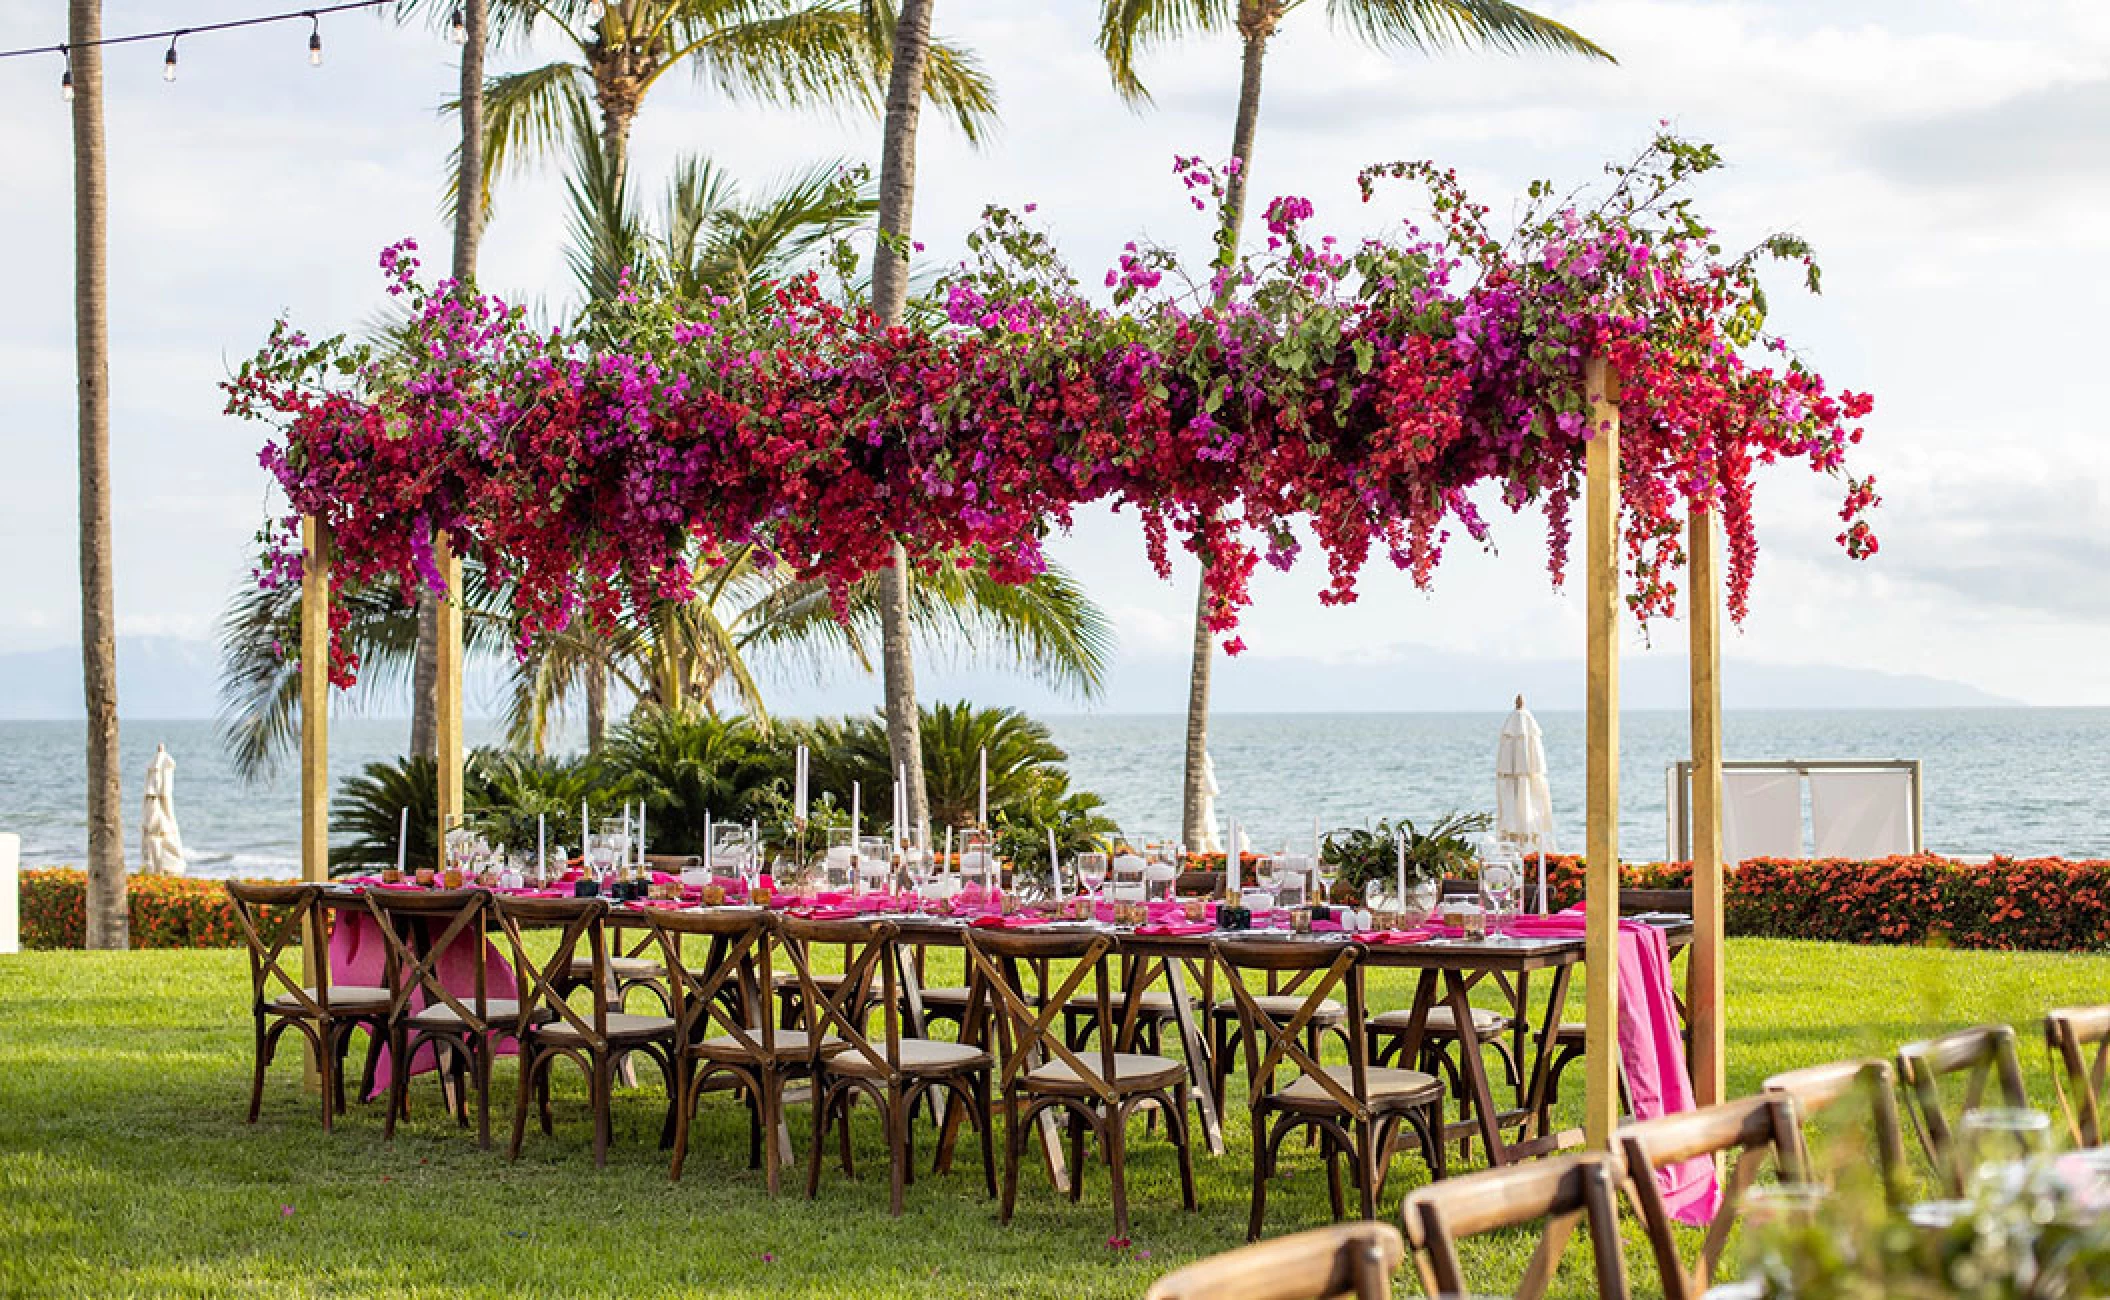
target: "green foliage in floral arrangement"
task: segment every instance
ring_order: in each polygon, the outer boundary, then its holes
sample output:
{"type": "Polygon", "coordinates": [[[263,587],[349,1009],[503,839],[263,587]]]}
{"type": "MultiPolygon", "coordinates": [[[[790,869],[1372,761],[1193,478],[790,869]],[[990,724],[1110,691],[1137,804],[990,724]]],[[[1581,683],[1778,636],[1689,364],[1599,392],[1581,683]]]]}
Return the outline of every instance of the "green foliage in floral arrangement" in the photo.
{"type": "Polygon", "coordinates": [[[1396,841],[1403,834],[1406,841],[1406,870],[1409,883],[1440,882],[1446,875],[1465,875],[1475,861],[1474,838],[1487,830],[1492,822],[1486,813],[1449,811],[1424,830],[1408,819],[1381,820],[1370,826],[1338,829],[1325,834],[1322,844],[1322,860],[1336,865],[1339,885],[1359,896],[1365,884],[1372,880],[1394,880],[1400,856],[1396,841]]]}

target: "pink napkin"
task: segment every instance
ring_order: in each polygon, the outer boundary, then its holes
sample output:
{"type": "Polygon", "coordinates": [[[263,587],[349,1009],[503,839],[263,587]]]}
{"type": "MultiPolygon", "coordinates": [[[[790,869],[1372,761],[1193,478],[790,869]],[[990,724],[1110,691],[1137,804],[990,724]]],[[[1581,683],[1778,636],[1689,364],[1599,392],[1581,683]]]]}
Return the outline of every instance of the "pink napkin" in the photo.
{"type": "Polygon", "coordinates": [[[1153,921],[1138,927],[1136,933],[1143,936],[1189,936],[1214,932],[1215,926],[1208,922],[1194,922],[1170,919],[1161,921],[1153,921]]]}
{"type": "Polygon", "coordinates": [[[650,874],[651,883],[662,885],[678,884],[682,882],[679,875],[654,870],[650,874]]]}
{"type": "Polygon", "coordinates": [[[988,914],[974,918],[970,923],[971,928],[983,928],[1013,930],[1035,928],[1045,924],[1044,919],[1025,915],[1006,916],[999,914],[988,914]]]}
{"type": "MultiPolygon", "coordinates": [[[[1637,1120],[1693,1109],[1695,1105],[1672,991],[1668,946],[1662,930],[1643,922],[1622,919],[1619,924],[1618,997],[1618,1041],[1630,1099],[1637,1120]]],[[[1720,1191],[1713,1162],[1703,1157],[1659,1170],[1657,1176],[1667,1207],[1679,1221],[1696,1226],[1710,1224],[1720,1205],[1720,1191]]],[[[1516,918],[1507,932],[1534,937],[1582,938],[1587,924],[1583,906],[1549,916],[1516,918]]]]}
{"type": "Polygon", "coordinates": [[[1387,930],[1363,932],[1356,935],[1357,942],[1387,946],[1397,946],[1423,943],[1435,938],[1448,937],[1457,932],[1448,932],[1441,926],[1422,926],[1407,930],[1387,930]]]}
{"type": "Polygon", "coordinates": [[[645,898],[631,900],[630,906],[645,908],[677,909],[686,905],[682,900],[645,898]]]}

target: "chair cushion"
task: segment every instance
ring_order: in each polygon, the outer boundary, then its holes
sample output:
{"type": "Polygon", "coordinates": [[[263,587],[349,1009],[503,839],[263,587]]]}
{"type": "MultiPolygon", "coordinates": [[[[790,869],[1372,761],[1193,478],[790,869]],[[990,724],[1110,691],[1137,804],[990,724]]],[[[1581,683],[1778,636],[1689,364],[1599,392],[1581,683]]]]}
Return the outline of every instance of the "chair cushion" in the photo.
{"type": "MultiPolygon", "coordinates": [[[[1513,1024],[1510,1018],[1495,1011],[1474,1007],[1472,1011],[1472,1023],[1476,1034],[1484,1038],[1506,1031],[1513,1024]]],[[[1429,1006],[1425,1024],[1426,1033],[1439,1036],[1456,1036],[1456,1021],[1452,1009],[1447,1003],[1429,1006]]],[[[1385,1012],[1370,1019],[1369,1024],[1374,1031],[1403,1034],[1409,1029],[1412,1013],[1410,1009],[1385,1012]]]]}
{"type": "MultiPolygon", "coordinates": [[[[658,961],[643,957],[610,956],[607,961],[609,973],[618,980],[644,979],[659,979],[665,976],[664,968],[658,961]]],[[[573,957],[570,966],[570,973],[575,977],[591,977],[593,970],[592,956],[573,957]]]]}
{"type": "MultiPolygon", "coordinates": [[[[667,1016],[628,1014],[611,1012],[606,1017],[607,1037],[629,1039],[648,1038],[672,1034],[676,1022],[667,1016]]],[[[558,1020],[536,1031],[544,1038],[576,1040],[586,1037],[568,1021],[558,1020]]],[[[591,1017],[582,1014],[582,1018],[591,1024],[591,1017]]]]}
{"type": "MultiPolygon", "coordinates": [[[[462,1017],[446,1002],[435,1002],[413,1014],[407,1022],[413,1026],[424,1028],[446,1028],[463,1024],[462,1017]]],[[[503,998],[487,998],[485,1020],[490,1025],[506,1025],[516,1021],[520,1012],[517,999],[503,998]]],[[[539,1021],[555,1018],[556,1012],[547,1006],[538,1006],[536,1014],[539,1021]]],[[[473,1013],[475,1009],[473,997],[459,997],[460,1001],[473,1013]]]]}
{"type": "MultiPolygon", "coordinates": [[[[690,1043],[690,1053],[710,1059],[736,1062],[754,1060],[757,1054],[731,1034],[721,1034],[690,1043]]],[[[778,1029],[774,1036],[775,1057],[779,1060],[804,1058],[812,1055],[806,1031],[778,1029]]],[[[840,1039],[825,1035],[820,1049],[824,1053],[840,1052],[846,1045],[840,1039]]],[[[757,1047],[761,1047],[761,1035],[758,1029],[750,1032],[757,1047]]]]}
{"type": "MultiPolygon", "coordinates": [[[[348,985],[332,985],[329,990],[330,1009],[334,1013],[361,1014],[386,1011],[390,1000],[389,991],[383,987],[348,985]]],[[[290,993],[282,993],[266,1002],[270,1010],[301,1014],[308,1010],[290,993]]],[[[303,986],[303,991],[309,998],[320,1000],[315,986],[303,986]]]]}
{"type": "MultiPolygon", "coordinates": [[[[992,1059],[985,1050],[969,1045],[940,1040],[903,1038],[899,1043],[900,1068],[904,1074],[937,1074],[991,1067],[992,1059]]],[[[831,1073],[864,1078],[883,1078],[886,1072],[859,1052],[847,1048],[830,1056],[827,1068],[831,1073]]],[[[874,1051],[884,1057],[884,1042],[873,1042],[874,1051]]]]}
{"type": "MultiPolygon", "coordinates": [[[[1170,994],[1161,990],[1148,990],[1137,999],[1140,1004],[1139,1015],[1150,1018],[1170,1019],[1174,1014],[1174,1005],[1170,994]]],[[[1073,1014],[1094,1012],[1097,1004],[1096,993],[1080,993],[1073,996],[1065,1006],[1065,1010],[1073,1014]]],[[[1120,991],[1109,989],[1109,1004],[1112,1015],[1117,1019],[1125,1014],[1125,1003],[1120,991]]],[[[1190,1009],[1199,1004],[1190,996],[1188,1002],[1190,1009]]]]}
{"type": "MultiPolygon", "coordinates": [[[[967,986],[941,986],[921,989],[921,1000],[926,1007],[934,1006],[964,1009],[971,993],[967,986]]],[[[1023,996],[1027,1005],[1039,1005],[1039,996],[1029,991],[1023,996]]],[[[1000,1005],[997,999],[987,998],[984,1004],[993,1007],[1000,1005]]]]}
{"type": "MultiPolygon", "coordinates": [[[[1304,994],[1256,994],[1254,1000],[1267,1015],[1279,1022],[1287,1022],[1301,1010],[1306,1000],[1304,994]]],[[[1337,1000],[1329,998],[1323,1001],[1309,1023],[1324,1025],[1339,1023],[1345,1019],[1345,1007],[1337,1000]]],[[[1234,1020],[1238,1014],[1236,1000],[1229,998],[1217,1001],[1212,1010],[1217,1016],[1234,1020]]]]}
{"type": "MultiPolygon", "coordinates": [[[[1417,1102],[1425,1100],[1441,1102],[1443,1087],[1436,1078],[1421,1071],[1372,1067],[1366,1073],[1368,1088],[1367,1101],[1417,1102]]],[[[1277,1102],[1302,1108],[1316,1107],[1339,1110],[1339,1102],[1309,1075],[1300,1074],[1296,1081],[1271,1095],[1277,1102]]],[[[1351,1094],[1354,1090],[1352,1069],[1346,1065],[1326,1066],[1326,1073],[1351,1094]]]]}
{"type": "MultiPolygon", "coordinates": [[[[1114,1078],[1108,1081],[1119,1091],[1134,1091],[1169,1086],[1186,1078],[1186,1066],[1180,1061],[1155,1055],[1116,1053],[1114,1057],[1114,1078]]],[[[1029,1090],[1066,1092],[1089,1091],[1088,1086],[1067,1063],[1056,1058],[1038,1067],[1023,1076],[1023,1083],[1029,1090]]],[[[1101,1057],[1094,1049],[1076,1053],[1095,1074],[1101,1069],[1101,1057]]]]}

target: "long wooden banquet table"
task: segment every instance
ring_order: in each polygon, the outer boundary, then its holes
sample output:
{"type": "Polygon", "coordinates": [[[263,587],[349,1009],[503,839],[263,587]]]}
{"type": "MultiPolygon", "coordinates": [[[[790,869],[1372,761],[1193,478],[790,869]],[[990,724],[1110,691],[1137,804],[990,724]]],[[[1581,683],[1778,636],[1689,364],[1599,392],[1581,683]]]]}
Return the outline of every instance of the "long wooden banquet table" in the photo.
{"type": "MultiPolygon", "coordinates": [[[[1211,943],[1225,937],[1332,946],[1351,941],[1364,943],[1366,968],[1416,971],[1418,977],[1400,1060],[1412,1063],[1419,1055],[1430,1010],[1442,1004],[1450,1010],[1467,1115],[1447,1125],[1445,1139],[1478,1138],[1491,1166],[1511,1164],[1567,1145],[1574,1135],[1553,1132],[1550,1119],[1551,1066],[1569,985],[1586,952],[1581,937],[1430,938],[1408,943],[1342,933],[1304,934],[1272,929],[1169,934],[1099,921],[1048,921],[1049,927],[1097,929],[1113,939],[1113,955],[1129,973],[1114,1004],[1123,1050],[1129,1050],[1141,1028],[1142,996],[1162,983],[1190,1073],[1208,1149],[1223,1154],[1222,1100],[1214,1095],[1211,1047],[1200,1018],[1214,987],[1211,943]],[[1494,978],[1510,1008],[1516,1056],[1531,1054],[1519,1106],[1505,1108],[1496,1101],[1471,1009],[1472,991],[1494,978]],[[1552,981],[1536,1026],[1528,1025],[1530,978],[1547,971],[1552,981]]],[[[922,911],[871,911],[864,915],[898,926],[907,1032],[920,1037],[926,1030],[915,948],[962,946],[973,919],[922,911]]],[[[335,885],[326,901],[353,925],[371,925],[360,885],[335,885]]],[[[1662,929],[1673,954],[1690,944],[1692,926],[1689,916],[1655,913],[1638,917],[1662,929]]],[[[645,927],[648,914],[668,903],[611,903],[610,925],[630,929],[645,927]]],[[[1043,1142],[1051,1173],[1063,1182],[1059,1143],[1043,1142]]]]}

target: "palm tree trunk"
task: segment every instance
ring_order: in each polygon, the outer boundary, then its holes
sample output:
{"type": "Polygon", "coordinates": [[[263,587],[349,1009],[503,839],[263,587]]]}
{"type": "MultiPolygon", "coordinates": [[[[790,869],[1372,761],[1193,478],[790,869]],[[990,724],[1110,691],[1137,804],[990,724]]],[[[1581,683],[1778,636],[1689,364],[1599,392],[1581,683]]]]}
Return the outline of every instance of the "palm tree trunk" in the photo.
{"type": "Polygon", "coordinates": [[[587,747],[590,754],[599,754],[605,737],[606,727],[608,675],[606,665],[596,658],[589,662],[585,669],[587,747]]]}
{"type": "Polygon", "coordinates": [[[129,943],[116,681],[109,439],[109,380],[107,304],[107,196],[101,49],[101,0],[70,0],[69,35],[74,92],[72,111],[75,192],[76,322],[79,553],[86,744],[88,847],[85,942],[90,949],[124,949],[129,943]]]}
{"type": "MultiPolygon", "coordinates": [[[[487,25],[487,0],[465,0],[461,7],[464,29],[459,76],[459,109],[461,140],[458,163],[452,277],[466,288],[474,283],[483,222],[485,195],[482,188],[484,59],[487,25]]],[[[437,734],[435,708],[438,668],[439,604],[431,593],[421,591],[417,598],[417,637],[413,660],[411,754],[437,757],[437,734]]]]}
{"type": "MultiPolygon", "coordinates": [[[[1262,72],[1268,39],[1281,12],[1266,2],[1242,5],[1239,23],[1242,40],[1241,82],[1231,153],[1237,165],[1227,182],[1218,240],[1220,261],[1226,265],[1235,262],[1244,213],[1260,106],[1262,72]]],[[[1206,624],[1207,594],[1205,573],[1196,580],[1198,586],[1191,658],[1183,793],[1183,840],[1191,847],[1202,843],[1206,783],[1205,770],[1207,753],[1214,638],[1206,624]]]]}
{"type": "MultiPolygon", "coordinates": [[[[883,325],[899,325],[905,314],[908,280],[907,241],[912,230],[918,121],[930,42],[932,0],[904,0],[897,18],[883,134],[878,223],[872,280],[874,307],[883,325]]],[[[929,807],[923,768],[911,638],[909,559],[904,546],[895,543],[891,567],[879,575],[883,684],[890,757],[896,771],[905,773],[911,821],[917,825],[927,820],[929,807]]]]}

